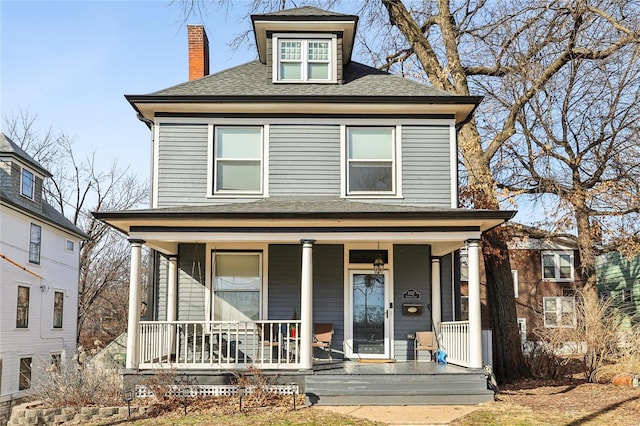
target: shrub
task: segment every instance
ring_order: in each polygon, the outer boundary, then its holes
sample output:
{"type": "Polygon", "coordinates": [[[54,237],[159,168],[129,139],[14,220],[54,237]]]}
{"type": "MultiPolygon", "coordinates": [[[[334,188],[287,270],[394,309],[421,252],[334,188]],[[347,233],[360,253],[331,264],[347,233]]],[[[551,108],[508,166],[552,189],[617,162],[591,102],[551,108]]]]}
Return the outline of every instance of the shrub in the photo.
{"type": "Polygon", "coordinates": [[[32,385],[32,393],[34,397],[42,401],[45,406],[54,407],[105,406],[118,405],[122,403],[122,379],[116,368],[102,365],[92,365],[87,362],[79,362],[78,360],[86,360],[91,355],[80,347],[78,353],[72,361],[62,362],[58,365],[42,362],[41,365],[36,364],[35,369],[39,372],[34,377],[34,381],[32,385]]]}

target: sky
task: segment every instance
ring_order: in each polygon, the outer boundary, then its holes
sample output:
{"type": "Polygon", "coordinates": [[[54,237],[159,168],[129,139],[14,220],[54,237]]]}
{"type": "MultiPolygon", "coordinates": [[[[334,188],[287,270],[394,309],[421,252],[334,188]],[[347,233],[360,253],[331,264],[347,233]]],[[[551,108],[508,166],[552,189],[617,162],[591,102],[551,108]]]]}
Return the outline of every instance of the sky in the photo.
{"type": "MultiPolygon", "coordinates": [[[[5,118],[17,116],[21,111],[37,116],[38,127],[66,133],[73,138],[76,152],[84,156],[93,154],[107,169],[115,159],[123,167],[130,166],[139,171],[141,180],[148,179],[150,167],[150,130],[136,118],[135,111],[124,98],[124,94],[145,94],[188,81],[187,36],[180,6],[157,0],[125,1],[0,1],[0,110],[3,126],[5,118]]],[[[227,45],[241,30],[250,27],[250,21],[241,18],[242,9],[229,13],[212,11],[205,19],[210,45],[210,73],[253,60],[256,56],[251,46],[234,52],[227,45]]],[[[204,23],[191,18],[190,24],[204,23]]]]}

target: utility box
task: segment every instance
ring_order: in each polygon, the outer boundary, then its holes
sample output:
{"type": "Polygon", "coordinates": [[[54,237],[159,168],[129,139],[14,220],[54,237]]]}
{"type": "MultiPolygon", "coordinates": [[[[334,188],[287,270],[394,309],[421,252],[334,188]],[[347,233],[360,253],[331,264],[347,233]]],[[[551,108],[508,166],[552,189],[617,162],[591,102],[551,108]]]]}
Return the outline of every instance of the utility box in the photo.
{"type": "Polygon", "coordinates": [[[420,316],[422,313],[422,308],[423,310],[422,304],[410,304],[406,303],[402,305],[402,314],[405,316],[420,316]]]}

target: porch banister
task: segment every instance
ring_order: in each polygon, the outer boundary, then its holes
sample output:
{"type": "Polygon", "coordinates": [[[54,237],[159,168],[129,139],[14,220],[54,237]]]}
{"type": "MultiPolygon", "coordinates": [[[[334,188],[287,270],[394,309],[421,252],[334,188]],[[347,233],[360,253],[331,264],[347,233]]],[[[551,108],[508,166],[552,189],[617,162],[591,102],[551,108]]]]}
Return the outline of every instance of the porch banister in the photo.
{"type": "Polygon", "coordinates": [[[167,295],[167,321],[176,321],[177,317],[176,313],[177,311],[177,256],[168,256],[168,275],[167,280],[168,284],[167,295]]]}
{"type": "Polygon", "coordinates": [[[432,310],[432,320],[434,323],[432,326],[434,332],[441,333],[440,324],[442,320],[441,297],[441,288],[440,265],[440,258],[432,258],[432,298],[431,302],[432,310]]]}
{"type": "Polygon", "coordinates": [[[139,364],[139,332],[141,289],[141,257],[143,240],[130,239],[131,255],[130,280],[128,321],[127,336],[126,361],[126,368],[131,369],[137,369],[139,364]]]}
{"type": "Polygon", "coordinates": [[[301,240],[302,246],[302,262],[301,285],[301,322],[300,345],[300,367],[303,369],[311,369],[313,365],[313,354],[312,350],[313,338],[313,274],[312,251],[315,240],[301,240]]]}
{"type": "Polygon", "coordinates": [[[469,321],[469,340],[470,368],[482,368],[481,305],[480,297],[479,244],[479,240],[468,240],[468,287],[469,321]]]}

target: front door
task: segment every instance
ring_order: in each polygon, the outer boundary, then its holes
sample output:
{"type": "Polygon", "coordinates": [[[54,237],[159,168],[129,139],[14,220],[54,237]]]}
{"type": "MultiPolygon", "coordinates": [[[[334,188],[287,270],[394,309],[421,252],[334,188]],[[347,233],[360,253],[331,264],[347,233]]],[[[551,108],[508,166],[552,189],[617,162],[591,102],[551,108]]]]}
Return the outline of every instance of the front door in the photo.
{"type": "Polygon", "coordinates": [[[390,355],[390,347],[392,339],[390,333],[391,300],[388,275],[386,271],[381,275],[375,275],[368,271],[350,271],[350,325],[347,329],[347,356],[353,359],[370,358],[388,359],[390,355]]]}

